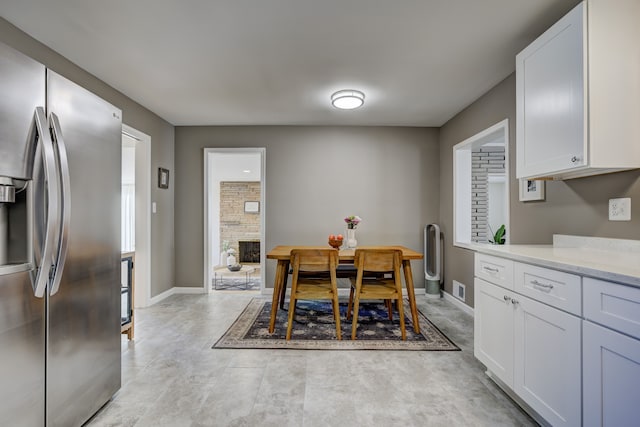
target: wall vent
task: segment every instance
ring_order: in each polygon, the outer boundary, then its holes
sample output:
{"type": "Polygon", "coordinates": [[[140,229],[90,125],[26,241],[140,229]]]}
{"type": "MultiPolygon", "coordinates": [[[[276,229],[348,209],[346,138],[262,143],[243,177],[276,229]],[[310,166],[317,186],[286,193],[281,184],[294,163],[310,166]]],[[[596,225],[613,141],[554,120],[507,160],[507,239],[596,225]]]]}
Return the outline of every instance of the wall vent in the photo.
{"type": "Polygon", "coordinates": [[[453,290],[452,295],[458,299],[464,302],[465,300],[465,294],[466,290],[465,285],[457,281],[453,280],[453,290]]]}

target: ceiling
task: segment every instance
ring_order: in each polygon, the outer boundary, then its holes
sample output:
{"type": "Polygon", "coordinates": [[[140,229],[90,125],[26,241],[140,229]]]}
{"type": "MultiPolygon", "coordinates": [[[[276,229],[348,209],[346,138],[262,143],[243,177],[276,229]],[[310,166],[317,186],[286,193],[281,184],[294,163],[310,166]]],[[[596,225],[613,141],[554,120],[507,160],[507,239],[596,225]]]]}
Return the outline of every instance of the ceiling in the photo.
{"type": "Polygon", "coordinates": [[[440,126],[515,70],[515,54],[569,10],[578,0],[168,0],[121,0],[99,1],[73,0],[1,0],[0,13],[3,18],[174,125],[345,125],[440,126]],[[363,108],[344,112],[330,106],[330,96],[336,89],[359,89],[367,94],[363,108]]]}

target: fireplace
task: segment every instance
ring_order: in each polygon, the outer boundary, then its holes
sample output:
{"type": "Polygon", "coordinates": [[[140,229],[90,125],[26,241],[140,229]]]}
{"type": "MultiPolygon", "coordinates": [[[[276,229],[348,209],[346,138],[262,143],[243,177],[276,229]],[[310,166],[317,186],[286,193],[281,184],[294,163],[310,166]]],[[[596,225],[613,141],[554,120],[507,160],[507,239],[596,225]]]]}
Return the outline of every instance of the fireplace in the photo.
{"type": "Polygon", "coordinates": [[[260,240],[254,240],[252,241],[239,241],[239,263],[260,263],[260,240]]]}

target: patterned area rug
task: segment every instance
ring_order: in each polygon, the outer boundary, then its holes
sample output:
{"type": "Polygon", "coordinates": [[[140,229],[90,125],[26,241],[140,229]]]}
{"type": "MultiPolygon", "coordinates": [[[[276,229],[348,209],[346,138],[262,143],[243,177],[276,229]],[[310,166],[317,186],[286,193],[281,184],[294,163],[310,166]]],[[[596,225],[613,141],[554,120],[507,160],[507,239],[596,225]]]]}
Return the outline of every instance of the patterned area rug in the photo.
{"type": "Polygon", "coordinates": [[[288,311],[288,306],[283,310],[278,310],[275,332],[269,335],[268,330],[271,302],[264,299],[254,298],[228,330],[215,344],[212,348],[288,349],[321,350],[416,350],[439,351],[457,351],[461,350],[419,311],[420,334],[414,333],[408,304],[405,300],[405,322],[407,341],[401,341],[398,314],[394,311],[394,320],[389,322],[386,308],[383,303],[366,302],[361,304],[359,312],[357,340],[351,341],[351,322],[346,320],[347,302],[340,303],[342,340],[337,340],[333,316],[330,302],[318,301],[298,301],[291,341],[285,341],[288,311]]]}

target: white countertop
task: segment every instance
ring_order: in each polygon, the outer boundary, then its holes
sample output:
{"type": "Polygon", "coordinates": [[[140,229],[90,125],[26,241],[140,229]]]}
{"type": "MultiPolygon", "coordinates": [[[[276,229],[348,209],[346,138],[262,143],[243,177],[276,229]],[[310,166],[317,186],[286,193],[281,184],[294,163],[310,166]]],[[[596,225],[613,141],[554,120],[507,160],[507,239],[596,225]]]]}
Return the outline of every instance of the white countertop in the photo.
{"type": "Polygon", "coordinates": [[[511,259],[522,262],[535,264],[567,272],[626,284],[640,287],[640,241],[617,239],[587,238],[572,236],[554,235],[554,245],[513,245],[471,244],[471,249],[479,252],[511,259]]]}

